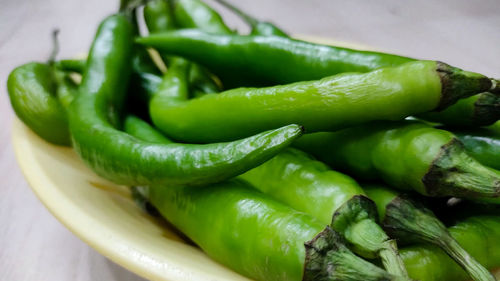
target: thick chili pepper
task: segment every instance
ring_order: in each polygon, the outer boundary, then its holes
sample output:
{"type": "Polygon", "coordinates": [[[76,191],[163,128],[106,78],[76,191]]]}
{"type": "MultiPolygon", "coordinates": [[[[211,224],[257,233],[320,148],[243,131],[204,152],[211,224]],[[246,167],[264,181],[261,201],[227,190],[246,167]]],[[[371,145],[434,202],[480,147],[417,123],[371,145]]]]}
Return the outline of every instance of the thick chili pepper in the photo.
{"type": "Polygon", "coordinates": [[[123,105],[126,83],[131,68],[130,61],[132,50],[133,27],[126,17],[121,15],[114,15],[104,20],[100,26],[90,52],[86,69],[83,77],[78,96],[70,107],[70,129],[75,149],[81,157],[96,173],[114,182],[130,185],[145,185],[154,183],[177,184],[199,184],[216,181],[235,176],[268,160],[301,134],[301,128],[296,125],[290,125],[274,131],[262,133],[256,136],[234,142],[203,145],[175,144],[157,144],[141,141],[125,133],[118,131],[120,109],[123,105]]]}
{"type": "Polygon", "coordinates": [[[170,137],[183,141],[199,143],[232,140],[247,136],[261,131],[292,123],[302,124],[308,132],[334,130],[374,120],[395,120],[402,119],[409,115],[446,107],[460,98],[482,92],[490,87],[490,80],[481,75],[460,70],[441,63],[430,61],[418,61],[391,68],[386,68],[363,74],[347,73],[325,78],[317,81],[309,81],[265,88],[242,88],[230,90],[214,95],[208,95],[187,101],[166,102],[160,106],[162,112],[155,125],[170,137]]]}
{"type": "MultiPolygon", "coordinates": [[[[453,226],[448,228],[449,233],[473,257],[479,262],[488,268],[493,269],[500,266],[500,234],[500,216],[475,216],[467,219],[453,226]]],[[[440,249],[434,246],[428,245],[416,245],[399,250],[402,256],[411,277],[417,280],[424,281],[451,281],[468,280],[467,273],[456,263],[440,249]]]]}
{"type": "Polygon", "coordinates": [[[496,197],[500,195],[500,172],[484,166],[468,155],[460,142],[452,133],[434,128],[419,122],[403,121],[401,122],[379,122],[351,128],[332,133],[320,133],[304,136],[295,144],[300,148],[311,153],[332,167],[346,171],[362,179],[381,179],[395,188],[413,190],[428,196],[454,196],[467,198],[496,197]]]}
{"type": "Polygon", "coordinates": [[[427,121],[435,122],[454,127],[475,127],[491,125],[500,119],[500,96],[487,92],[486,92],[459,101],[454,105],[440,112],[430,112],[418,115],[418,117],[427,121]]]}
{"type": "Polygon", "coordinates": [[[474,281],[496,281],[495,277],[466,251],[451,235],[442,222],[427,208],[422,204],[399,192],[390,189],[384,186],[371,184],[362,186],[368,195],[377,205],[380,217],[388,234],[396,238],[400,241],[411,243],[429,243],[438,246],[462,267],[474,281]]]}
{"type": "Polygon", "coordinates": [[[196,187],[169,187],[157,186],[146,188],[141,191],[165,218],[196,243],[205,252],[215,260],[246,276],[260,280],[354,280],[400,280],[377,267],[357,257],[344,246],[338,234],[306,214],[298,212],[280,203],[253,189],[241,181],[230,181],[200,188],[196,187]]]}
{"type": "Polygon", "coordinates": [[[251,28],[250,35],[274,36],[288,37],[288,34],[272,23],[268,22],[260,21],[255,18],[244,12],[240,9],[235,6],[224,0],[214,0],[221,4],[236,14],[246,22],[251,28]]]}
{"type": "Polygon", "coordinates": [[[500,151],[500,123],[486,128],[479,128],[467,130],[462,130],[452,129],[452,131],[460,140],[464,145],[469,154],[486,166],[496,169],[500,169],[500,163],[499,159],[500,151]]]}
{"type": "Polygon", "coordinates": [[[65,106],[70,103],[73,97],[72,91],[76,90],[76,85],[72,80],[68,78],[66,73],[55,70],[53,66],[48,64],[32,62],[18,67],[11,72],[8,78],[7,85],[10,101],[13,108],[17,116],[31,129],[38,135],[47,141],[59,145],[69,145],[71,142],[68,127],[68,123],[65,106]]]}
{"type": "Polygon", "coordinates": [[[332,229],[338,231],[353,247],[356,252],[368,258],[373,258],[380,256],[387,271],[393,274],[401,276],[407,276],[403,263],[398,254],[396,243],[387,236],[377,223],[378,218],[376,208],[372,201],[365,197],[365,193],[355,180],[343,174],[333,171],[324,164],[313,159],[305,153],[296,149],[288,148],[265,163],[239,176],[262,192],[295,209],[306,213],[316,218],[323,224],[331,224],[332,229]]]}

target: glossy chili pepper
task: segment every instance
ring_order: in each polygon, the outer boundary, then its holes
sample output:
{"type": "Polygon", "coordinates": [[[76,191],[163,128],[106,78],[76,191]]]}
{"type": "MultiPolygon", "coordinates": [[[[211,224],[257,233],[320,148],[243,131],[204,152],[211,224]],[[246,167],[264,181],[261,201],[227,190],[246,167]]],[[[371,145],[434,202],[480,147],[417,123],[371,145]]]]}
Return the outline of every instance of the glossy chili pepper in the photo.
{"type": "Polygon", "coordinates": [[[213,259],[248,277],[260,280],[284,280],[288,281],[311,280],[319,281],[336,280],[401,280],[356,256],[343,245],[342,240],[338,234],[306,214],[298,212],[272,199],[250,187],[243,181],[233,181],[201,187],[171,187],[155,186],[143,189],[142,192],[164,217],[192,240],[213,259]]]}
{"type": "Polygon", "coordinates": [[[232,34],[234,33],[224,22],[221,16],[216,11],[200,0],[174,0],[174,15],[176,23],[182,28],[196,28],[212,34],[232,34]]]}
{"type": "Polygon", "coordinates": [[[462,267],[474,281],[496,281],[495,277],[466,251],[451,235],[444,224],[435,216],[433,212],[422,204],[405,195],[381,185],[362,185],[368,195],[377,205],[380,217],[388,234],[400,241],[411,243],[429,243],[438,246],[462,267]]]}
{"type": "Polygon", "coordinates": [[[275,128],[286,124],[295,123],[303,125],[308,132],[335,130],[374,120],[395,120],[402,119],[409,115],[446,107],[460,98],[478,93],[490,88],[490,80],[481,75],[460,70],[441,63],[430,61],[418,61],[391,68],[386,68],[363,74],[345,73],[315,81],[309,81],[265,88],[240,88],[181,102],[166,102],[160,106],[162,113],[157,115],[162,118],[154,123],[159,129],[172,138],[184,141],[197,143],[232,140],[247,136],[265,130],[275,128]]]}
{"type": "Polygon", "coordinates": [[[500,169],[500,163],[499,159],[500,151],[500,123],[486,128],[480,128],[465,130],[452,129],[452,131],[460,140],[464,145],[469,154],[486,166],[496,169],[500,169]]]}
{"type": "Polygon", "coordinates": [[[18,67],[11,72],[8,78],[7,85],[10,100],[12,107],[19,118],[32,130],[38,135],[47,141],[59,145],[70,145],[71,142],[68,127],[68,123],[65,105],[71,102],[73,95],[72,91],[76,91],[76,85],[72,80],[67,77],[67,74],[60,71],[56,71],[52,65],[41,63],[33,62],[18,67]]]}
{"type": "Polygon", "coordinates": [[[127,79],[131,69],[133,27],[126,17],[121,15],[115,15],[107,18],[101,23],[90,52],[86,69],[80,87],[78,96],[72,104],[69,111],[70,128],[75,150],[86,163],[98,174],[114,182],[129,185],[146,185],[154,183],[171,184],[200,184],[217,181],[235,176],[268,160],[301,134],[301,128],[297,125],[291,125],[231,143],[222,143],[203,145],[175,144],[158,144],[141,141],[125,133],[118,131],[120,110],[123,105],[127,79]]]}
{"type": "MultiPolygon", "coordinates": [[[[467,219],[453,226],[448,228],[449,233],[473,257],[479,262],[488,268],[493,269],[500,266],[500,234],[500,216],[475,216],[467,219]]],[[[439,248],[429,245],[415,245],[399,250],[402,256],[411,277],[417,280],[424,281],[453,281],[468,280],[467,274],[464,270],[439,248]]]]}
{"type": "Polygon", "coordinates": [[[368,258],[380,257],[385,268],[388,272],[399,276],[408,276],[397,250],[396,242],[388,237],[377,223],[378,219],[376,207],[374,203],[366,197],[362,189],[355,180],[343,174],[333,171],[321,162],[315,160],[305,153],[296,149],[289,148],[282,152],[263,164],[241,175],[240,177],[262,192],[295,209],[306,213],[316,218],[323,224],[331,224],[332,228],[341,234],[354,247],[354,251],[368,258]]]}
{"type": "Polygon", "coordinates": [[[370,180],[375,179],[381,179],[395,188],[407,190],[413,190],[428,196],[454,196],[467,198],[496,197],[500,195],[500,172],[484,166],[468,155],[460,142],[452,133],[434,128],[419,122],[403,121],[399,122],[379,122],[351,128],[332,133],[319,133],[304,136],[295,144],[300,148],[312,154],[332,167],[345,171],[359,178],[370,180]]]}
{"type": "Polygon", "coordinates": [[[485,92],[459,101],[454,105],[440,112],[430,112],[418,115],[418,117],[427,121],[435,122],[454,127],[475,127],[491,125],[500,119],[500,96],[487,92],[485,92]]]}
{"type": "MultiPolygon", "coordinates": [[[[176,28],[176,24],[173,20],[173,13],[171,5],[164,0],[155,0],[147,3],[144,9],[144,18],[147,26],[150,33],[156,33],[164,31],[172,30],[176,28]]],[[[196,64],[192,64],[189,77],[190,81],[191,91],[200,91],[204,93],[214,93],[220,91],[220,87],[212,78],[206,69],[196,64]]],[[[171,56],[166,56],[162,56],[165,63],[169,66],[171,56]]],[[[208,6],[204,5],[194,10],[198,11],[203,7],[209,8],[208,6]]],[[[184,11],[188,13],[192,11],[186,10],[184,11]]],[[[207,28],[206,26],[199,28],[207,28]]]]}
{"type": "Polygon", "coordinates": [[[268,22],[260,21],[255,18],[244,12],[240,9],[235,6],[224,0],[214,0],[221,4],[236,14],[246,22],[251,28],[250,35],[274,36],[288,37],[288,34],[272,23],[268,22]]]}

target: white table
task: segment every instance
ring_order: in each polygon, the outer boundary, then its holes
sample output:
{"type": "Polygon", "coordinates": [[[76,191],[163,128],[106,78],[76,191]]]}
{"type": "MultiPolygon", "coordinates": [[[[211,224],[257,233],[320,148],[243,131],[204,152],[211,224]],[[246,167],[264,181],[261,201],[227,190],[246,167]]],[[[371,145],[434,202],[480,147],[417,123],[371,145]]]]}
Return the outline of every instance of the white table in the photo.
{"type": "MultiPolygon", "coordinates": [[[[105,15],[113,12],[118,4],[114,1],[38,0],[0,0],[0,126],[0,259],[0,280],[81,280],[143,280],[106,259],[77,238],[52,217],[36,198],[29,188],[16,164],[10,142],[10,131],[13,115],[6,93],[7,74],[16,66],[32,60],[45,61],[49,55],[51,46],[50,35],[52,29],[59,26],[61,46],[60,58],[68,58],[75,54],[86,52],[99,22],[105,15]]],[[[271,20],[291,33],[330,37],[338,40],[368,45],[378,49],[420,58],[438,59],[457,66],[500,78],[500,0],[466,0],[418,1],[384,0],[373,1],[365,0],[333,1],[305,0],[232,0],[237,5],[260,18],[271,20]]],[[[231,26],[241,28],[245,26],[233,16],[224,11],[225,17],[231,26]]]]}

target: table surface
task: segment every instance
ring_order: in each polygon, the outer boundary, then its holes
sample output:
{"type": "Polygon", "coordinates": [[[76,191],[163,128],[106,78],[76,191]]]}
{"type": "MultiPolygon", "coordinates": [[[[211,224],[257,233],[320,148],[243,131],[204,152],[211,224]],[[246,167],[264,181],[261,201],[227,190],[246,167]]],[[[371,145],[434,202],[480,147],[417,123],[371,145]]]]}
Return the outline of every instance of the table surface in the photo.
{"type": "MultiPolygon", "coordinates": [[[[34,60],[43,61],[48,58],[51,48],[50,33],[53,28],[59,28],[61,45],[60,58],[67,58],[87,51],[99,21],[118,7],[117,1],[37,0],[0,1],[0,108],[0,221],[0,280],[73,280],[80,281],[95,280],[122,281],[142,279],[108,260],[81,241],[54,219],[32,193],[15,161],[10,135],[13,113],[7,98],[6,83],[8,74],[15,66],[34,60]]],[[[358,0],[342,1],[302,0],[231,0],[238,6],[262,19],[271,20],[290,33],[327,37],[374,47],[378,49],[424,59],[438,59],[447,63],[491,76],[500,77],[500,0],[471,1],[467,0],[417,1],[385,0],[374,1],[358,0]]],[[[222,13],[229,25],[243,31],[247,30],[244,24],[219,6],[214,4],[222,13]]]]}

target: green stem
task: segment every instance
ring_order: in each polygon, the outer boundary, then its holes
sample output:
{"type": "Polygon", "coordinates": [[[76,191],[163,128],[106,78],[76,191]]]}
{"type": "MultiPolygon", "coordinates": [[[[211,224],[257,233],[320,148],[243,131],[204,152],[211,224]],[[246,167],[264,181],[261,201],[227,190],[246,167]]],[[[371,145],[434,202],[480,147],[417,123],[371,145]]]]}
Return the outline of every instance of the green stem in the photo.
{"type": "Polygon", "coordinates": [[[488,270],[481,265],[460,246],[457,241],[453,238],[440,220],[436,218],[432,212],[419,203],[409,199],[404,196],[398,196],[386,206],[386,215],[384,221],[385,228],[390,235],[409,242],[426,242],[440,247],[462,267],[476,281],[494,281],[495,279],[488,270]]]}
{"type": "Polygon", "coordinates": [[[353,254],[343,243],[342,239],[338,233],[328,227],[320,233],[312,240],[305,243],[306,251],[306,257],[303,281],[356,281],[360,280],[371,281],[394,280],[402,280],[362,259],[353,254]]]}
{"type": "Polygon", "coordinates": [[[214,0],[219,3],[236,14],[240,17],[248,24],[253,28],[257,26],[259,22],[258,20],[248,14],[244,12],[240,9],[235,6],[224,0],[214,0]]]}
{"type": "Polygon", "coordinates": [[[391,240],[376,222],[378,218],[375,204],[369,199],[364,196],[355,196],[342,205],[336,212],[332,220],[332,228],[342,234],[351,245],[357,253],[359,253],[365,257],[370,258],[381,257],[385,269],[390,273],[402,277],[408,277],[403,261],[399,255],[395,241],[391,240]]]}
{"type": "Polygon", "coordinates": [[[498,197],[500,194],[500,171],[484,166],[467,154],[463,146],[458,139],[454,139],[442,147],[439,155],[433,162],[430,169],[425,175],[422,180],[426,187],[427,193],[431,196],[454,196],[468,198],[498,197]]]}

